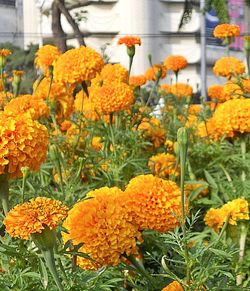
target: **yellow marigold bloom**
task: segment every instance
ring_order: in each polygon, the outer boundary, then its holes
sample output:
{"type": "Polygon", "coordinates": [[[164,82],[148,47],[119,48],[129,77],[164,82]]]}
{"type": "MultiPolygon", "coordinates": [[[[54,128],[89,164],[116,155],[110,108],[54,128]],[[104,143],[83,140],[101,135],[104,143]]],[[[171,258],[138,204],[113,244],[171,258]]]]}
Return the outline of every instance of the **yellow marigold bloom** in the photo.
{"type": "Polygon", "coordinates": [[[144,138],[148,139],[154,146],[156,148],[160,147],[163,143],[164,145],[165,137],[165,131],[161,124],[161,121],[157,118],[153,117],[151,118],[144,118],[140,124],[138,128],[138,130],[141,130],[143,134],[144,138]]]}
{"type": "Polygon", "coordinates": [[[4,112],[0,112],[0,141],[1,139],[0,148],[0,174],[8,173],[13,178],[22,176],[21,167],[28,167],[33,171],[39,170],[41,163],[46,160],[48,145],[48,133],[46,127],[38,122],[31,119],[30,115],[26,114],[8,114],[4,112]]]}
{"type": "Polygon", "coordinates": [[[181,285],[178,281],[174,281],[172,282],[162,289],[162,291],[184,291],[184,290],[181,285]]]}
{"type": "Polygon", "coordinates": [[[63,205],[61,201],[55,200],[48,198],[42,197],[38,197],[32,199],[25,203],[16,205],[13,209],[9,211],[6,217],[3,222],[6,227],[6,231],[13,237],[17,237],[25,240],[29,240],[29,235],[42,232],[46,226],[52,229],[56,228],[60,221],[66,218],[67,214],[67,207],[63,205]]]}
{"type": "Polygon", "coordinates": [[[171,85],[171,93],[179,98],[185,97],[192,96],[193,92],[193,88],[188,84],[182,83],[178,83],[171,85]]]}
{"type": "Polygon", "coordinates": [[[131,212],[135,222],[141,230],[148,229],[156,230],[161,232],[165,232],[173,229],[180,224],[181,216],[181,193],[179,188],[175,182],[161,179],[152,175],[141,175],[132,179],[126,187],[125,194],[126,205],[131,212]]]}
{"type": "Polygon", "coordinates": [[[59,57],[54,67],[54,77],[56,82],[61,82],[71,84],[76,84],[81,83],[84,81],[89,81],[94,78],[96,74],[100,72],[104,65],[104,62],[100,54],[94,50],[90,48],[81,46],[80,48],[71,49],[66,52],[59,57]]]}
{"type": "Polygon", "coordinates": [[[213,68],[215,75],[229,78],[236,75],[240,75],[244,73],[245,71],[245,65],[238,59],[234,57],[223,57],[216,61],[216,62],[213,68]]]}
{"type": "Polygon", "coordinates": [[[233,81],[229,80],[230,81],[227,81],[223,88],[223,93],[225,101],[231,99],[244,98],[243,96],[244,92],[243,92],[241,87],[240,84],[237,83],[237,81],[233,81]]]}
{"type": "Polygon", "coordinates": [[[58,48],[52,45],[44,45],[43,47],[39,48],[37,52],[36,51],[36,56],[34,61],[36,66],[38,69],[42,69],[45,75],[47,76],[49,75],[49,71],[48,71],[50,67],[53,67],[56,61],[61,54],[61,53],[58,48]]]}
{"type": "Polygon", "coordinates": [[[4,111],[14,114],[23,114],[21,113],[29,112],[30,114],[33,119],[37,119],[44,118],[49,116],[49,109],[43,99],[29,95],[23,95],[15,98],[10,101],[5,107],[4,111]]]}
{"type": "Polygon", "coordinates": [[[218,38],[222,38],[231,37],[240,36],[240,29],[239,25],[233,24],[220,24],[216,26],[213,32],[214,37],[218,38]]]}
{"type": "Polygon", "coordinates": [[[176,167],[176,158],[174,155],[167,153],[161,153],[151,157],[148,162],[148,166],[151,172],[155,175],[162,178],[167,178],[170,176],[179,176],[180,167],[176,167]]]}
{"type": "Polygon", "coordinates": [[[160,91],[165,92],[163,93],[171,94],[171,85],[169,84],[161,84],[160,87],[160,91]]]}
{"type": "Polygon", "coordinates": [[[160,64],[156,64],[152,67],[148,68],[145,73],[145,76],[147,80],[155,81],[158,78],[162,79],[166,77],[167,73],[167,70],[165,66],[160,64]]]}
{"type": "Polygon", "coordinates": [[[119,38],[118,42],[119,46],[120,44],[124,44],[128,47],[132,47],[136,45],[141,45],[141,38],[136,36],[127,36],[119,38]]]}
{"type": "Polygon", "coordinates": [[[196,115],[202,111],[202,106],[199,104],[192,104],[190,105],[189,105],[188,109],[188,113],[192,115],[196,115]]]}
{"type": "Polygon", "coordinates": [[[71,239],[74,245],[83,244],[79,251],[86,253],[93,259],[93,261],[80,257],[77,258],[77,264],[84,269],[97,269],[103,266],[111,266],[118,265],[122,260],[122,255],[130,255],[138,253],[136,245],[137,240],[142,241],[141,236],[137,226],[132,222],[132,217],[125,207],[123,197],[123,193],[119,188],[115,187],[112,188],[104,187],[99,189],[92,191],[87,194],[88,199],[74,205],[72,209],[69,211],[68,216],[63,226],[66,228],[69,233],[64,235],[64,241],[71,239]]]}
{"type": "Polygon", "coordinates": [[[188,64],[187,60],[184,56],[178,55],[172,55],[168,57],[164,60],[164,65],[166,66],[167,70],[171,70],[175,72],[179,72],[177,71],[184,69],[188,64]]]}
{"type": "Polygon", "coordinates": [[[121,82],[110,82],[112,83],[107,83],[102,86],[92,88],[90,92],[90,98],[94,105],[97,112],[103,114],[109,114],[115,112],[117,112],[128,109],[133,102],[134,98],[133,92],[129,85],[125,83],[121,82]]]}
{"type": "Polygon", "coordinates": [[[10,50],[6,49],[2,48],[4,49],[0,49],[0,56],[5,57],[6,57],[12,54],[12,52],[10,50]]]}
{"type": "Polygon", "coordinates": [[[228,216],[229,216],[229,220],[228,223],[232,225],[237,225],[237,220],[249,220],[249,211],[248,204],[247,200],[246,200],[242,198],[238,198],[231,201],[225,204],[220,208],[216,209],[212,208],[209,210],[205,216],[204,220],[206,224],[207,225],[217,231],[221,228],[222,228],[228,216]]]}
{"type": "Polygon", "coordinates": [[[100,119],[100,118],[97,112],[96,112],[94,103],[90,100],[83,91],[83,89],[76,94],[74,104],[74,111],[77,112],[82,112],[85,118],[95,121],[100,119]]]}
{"type": "Polygon", "coordinates": [[[131,76],[129,79],[129,85],[133,87],[139,87],[145,84],[146,83],[146,79],[144,75],[140,75],[136,76],[131,76]]]}
{"type": "Polygon", "coordinates": [[[226,101],[224,94],[224,87],[223,85],[215,84],[216,85],[212,85],[208,87],[208,95],[211,99],[215,99],[219,101],[217,102],[222,102],[226,101]]]}
{"type": "Polygon", "coordinates": [[[119,64],[106,64],[103,68],[100,73],[100,78],[104,80],[104,82],[111,82],[115,80],[115,81],[122,82],[126,83],[128,80],[128,71],[126,68],[119,64]]]}
{"type": "Polygon", "coordinates": [[[242,79],[241,82],[242,87],[244,92],[245,93],[249,94],[250,92],[250,79],[249,78],[247,79],[242,79]]]}
{"type": "Polygon", "coordinates": [[[174,143],[174,142],[170,140],[166,140],[164,144],[166,147],[168,151],[172,152],[173,151],[174,143]]]}
{"type": "Polygon", "coordinates": [[[93,148],[94,149],[97,151],[99,151],[103,149],[104,147],[104,143],[103,145],[102,138],[99,136],[95,136],[92,138],[91,145],[93,148]]]}

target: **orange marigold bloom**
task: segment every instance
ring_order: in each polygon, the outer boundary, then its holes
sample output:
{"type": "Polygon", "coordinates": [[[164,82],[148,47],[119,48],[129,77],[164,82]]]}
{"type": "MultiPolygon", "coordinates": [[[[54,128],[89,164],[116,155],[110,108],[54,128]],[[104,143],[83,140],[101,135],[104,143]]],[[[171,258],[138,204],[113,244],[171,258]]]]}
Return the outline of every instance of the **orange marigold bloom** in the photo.
{"type": "Polygon", "coordinates": [[[132,179],[126,187],[125,194],[126,195],[124,199],[128,208],[131,212],[135,222],[141,230],[148,229],[156,230],[162,232],[170,231],[180,224],[181,216],[181,194],[180,189],[175,182],[161,179],[152,175],[141,175],[132,179]]]}
{"type": "Polygon", "coordinates": [[[41,163],[46,160],[48,145],[48,133],[46,127],[38,122],[31,119],[30,114],[8,114],[5,112],[0,112],[0,141],[1,139],[0,148],[0,174],[8,173],[13,178],[22,176],[21,167],[29,167],[30,170],[35,171],[39,170],[41,163]]]}
{"type": "Polygon", "coordinates": [[[222,228],[229,214],[229,219],[228,223],[232,225],[237,225],[237,220],[249,220],[249,211],[248,204],[247,200],[246,200],[242,198],[238,198],[231,201],[225,204],[220,208],[216,209],[212,208],[209,210],[205,216],[204,220],[207,225],[217,231],[221,228],[222,228]]]}
{"type": "Polygon", "coordinates": [[[160,64],[156,64],[152,67],[148,68],[146,72],[145,71],[145,76],[147,80],[155,81],[156,80],[159,78],[161,79],[165,78],[167,74],[167,70],[165,66],[160,64]]]}
{"type": "Polygon", "coordinates": [[[162,289],[162,291],[184,291],[184,290],[181,285],[178,281],[174,281],[172,282],[162,289]]]}
{"type": "Polygon", "coordinates": [[[171,93],[179,98],[185,97],[192,96],[193,92],[193,88],[188,84],[182,83],[178,83],[171,85],[171,93]]]}
{"type": "Polygon", "coordinates": [[[106,64],[103,68],[100,73],[100,78],[103,79],[104,82],[111,82],[115,80],[115,81],[122,82],[126,83],[128,80],[128,71],[126,68],[119,64],[106,64]]]}
{"type": "Polygon", "coordinates": [[[136,45],[141,45],[141,38],[137,36],[127,36],[119,38],[118,42],[119,46],[120,44],[124,44],[128,47],[132,47],[136,45]]]}
{"type": "Polygon", "coordinates": [[[21,113],[29,112],[31,116],[33,119],[37,119],[44,118],[49,116],[49,109],[43,99],[35,97],[31,95],[23,95],[15,98],[10,101],[5,107],[4,111],[14,114],[23,114],[21,113]]]}
{"type": "Polygon", "coordinates": [[[133,103],[134,99],[133,91],[128,84],[121,82],[111,82],[109,83],[103,84],[103,86],[91,88],[90,93],[90,98],[94,105],[97,112],[103,114],[109,114],[114,112],[118,112],[129,108],[132,103],[133,103]]]}
{"type": "Polygon", "coordinates": [[[171,94],[171,85],[169,84],[161,84],[160,87],[160,91],[163,91],[164,93],[171,94]]]}
{"type": "Polygon", "coordinates": [[[136,76],[131,76],[129,79],[129,85],[133,87],[139,87],[145,84],[146,83],[146,79],[144,75],[140,75],[136,76]]]}
{"type": "Polygon", "coordinates": [[[150,170],[153,174],[162,178],[167,178],[170,176],[178,176],[179,174],[180,169],[176,165],[176,158],[174,155],[167,153],[161,153],[151,157],[148,162],[148,165],[150,170]]]}
{"type": "Polygon", "coordinates": [[[6,227],[6,231],[13,237],[17,237],[25,240],[29,240],[29,235],[42,232],[46,226],[52,229],[56,228],[60,221],[66,218],[67,214],[67,207],[63,205],[61,201],[55,200],[48,198],[42,197],[38,197],[32,199],[25,203],[16,205],[13,209],[9,211],[6,217],[3,222],[6,227]]]}
{"type": "Polygon", "coordinates": [[[0,49],[0,56],[5,57],[6,57],[12,54],[13,53],[9,50],[4,48],[2,49],[0,49]]]}
{"type": "Polygon", "coordinates": [[[54,66],[55,63],[58,58],[61,54],[60,50],[55,46],[51,45],[45,45],[38,49],[37,53],[36,51],[36,56],[34,61],[36,66],[38,69],[42,69],[45,75],[48,76],[49,74],[49,68],[54,66]]]}
{"type": "Polygon", "coordinates": [[[157,148],[164,144],[165,138],[165,131],[161,124],[161,121],[157,118],[153,117],[151,118],[144,118],[140,124],[138,128],[138,130],[141,130],[143,134],[143,137],[151,141],[155,148],[157,148]]]}
{"type": "Polygon", "coordinates": [[[100,54],[94,50],[88,47],[81,46],[80,48],[71,49],[66,52],[59,57],[54,67],[54,77],[56,82],[62,82],[70,84],[76,84],[81,83],[84,81],[89,81],[94,78],[96,74],[100,72],[104,65],[104,62],[100,54]]]}
{"type": "Polygon", "coordinates": [[[215,75],[229,78],[233,76],[243,74],[245,71],[245,65],[238,59],[234,57],[223,57],[216,61],[216,62],[213,68],[215,75]]]}
{"type": "Polygon", "coordinates": [[[112,188],[104,187],[99,189],[92,191],[87,194],[88,199],[77,203],[73,207],[69,212],[66,220],[63,226],[66,228],[69,233],[63,235],[65,241],[70,239],[74,245],[83,244],[79,251],[86,253],[93,259],[93,261],[80,257],[77,258],[77,264],[84,269],[97,269],[103,266],[111,266],[118,265],[122,260],[122,255],[134,255],[138,253],[136,245],[137,240],[142,241],[140,232],[138,231],[138,227],[132,222],[132,217],[125,207],[125,203],[123,197],[123,193],[119,188],[115,187],[112,188]]]}
{"type": "Polygon", "coordinates": [[[245,98],[243,96],[244,93],[239,83],[236,82],[238,81],[230,80],[228,81],[227,81],[223,88],[223,92],[224,98],[225,101],[231,99],[245,98]]]}
{"type": "Polygon", "coordinates": [[[84,117],[91,120],[95,121],[100,119],[99,115],[98,114],[95,109],[94,103],[90,100],[83,91],[83,89],[76,94],[74,104],[74,111],[83,113],[84,117]]]}
{"type": "Polygon", "coordinates": [[[231,37],[240,36],[240,29],[239,25],[233,24],[220,24],[216,26],[213,32],[214,37],[218,38],[222,38],[231,37]]]}
{"type": "Polygon", "coordinates": [[[167,57],[164,62],[165,67],[166,65],[167,70],[171,70],[175,72],[179,72],[177,71],[184,69],[188,64],[187,60],[184,56],[178,55],[173,55],[168,57],[167,57]]]}
{"type": "Polygon", "coordinates": [[[219,102],[223,102],[226,101],[224,94],[223,88],[225,87],[223,85],[215,84],[216,85],[212,85],[208,87],[208,95],[211,99],[215,99],[219,101],[219,102]]]}

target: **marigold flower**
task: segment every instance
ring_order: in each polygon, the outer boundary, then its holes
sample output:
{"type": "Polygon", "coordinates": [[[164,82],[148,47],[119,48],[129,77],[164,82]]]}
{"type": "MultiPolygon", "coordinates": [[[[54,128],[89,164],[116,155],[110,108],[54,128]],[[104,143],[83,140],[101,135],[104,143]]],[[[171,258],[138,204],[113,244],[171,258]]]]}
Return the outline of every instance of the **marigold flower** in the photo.
{"type": "Polygon", "coordinates": [[[212,85],[208,87],[208,95],[211,99],[215,99],[219,101],[217,102],[222,102],[226,101],[224,94],[224,89],[223,91],[224,86],[223,85],[215,84],[216,85],[212,85]]]}
{"type": "Polygon", "coordinates": [[[165,92],[163,93],[171,94],[171,85],[169,84],[161,84],[160,87],[160,91],[165,92]]]}
{"type": "Polygon", "coordinates": [[[46,226],[52,229],[56,228],[59,223],[67,216],[67,207],[63,205],[61,201],[55,200],[48,198],[42,197],[38,197],[32,199],[25,203],[16,205],[13,209],[9,211],[6,217],[3,222],[6,227],[6,231],[13,237],[17,237],[25,240],[29,240],[29,235],[42,232],[46,226]]]}
{"type": "Polygon", "coordinates": [[[103,84],[103,86],[91,88],[90,93],[90,98],[94,105],[97,112],[103,114],[109,114],[114,112],[118,112],[123,110],[128,109],[134,100],[133,92],[130,86],[125,83],[121,82],[111,82],[109,83],[103,84]]]}
{"type": "Polygon", "coordinates": [[[13,53],[9,50],[4,48],[2,49],[0,49],[0,56],[5,57],[6,57],[12,54],[13,53]]]}
{"type": "Polygon", "coordinates": [[[168,151],[172,152],[173,151],[174,143],[174,142],[170,140],[166,140],[164,144],[166,147],[168,151]]]}
{"type": "Polygon", "coordinates": [[[44,100],[37,97],[35,97],[31,95],[23,95],[15,98],[10,101],[5,107],[4,111],[14,114],[23,114],[21,113],[29,112],[31,116],[33,119],[37,119],[44,118],[49,116],[49,109],[44,100]]]}
{"type": "Polygon", "coordinates": [[[182,83],[178,83],[171,85],[171,93],[179,98],[185,97],[192,96],[193,92],[193,88],[188,84],[182,83]]]}
{"type": "Polygon", "coordinates": [[[238,59],[234,57],[223,57],[216,61],[216,62],[213,68],[215,75],[229,78],[233,76],[243,74],[245,71],[245,65],[238,59]]]}
{"type": "Polygon", "coordinates": [[[61,54],[60,50],[55,46],[51,45],[45,45],[38,49],[37,53],[36,51],[36,56],[34,61],[36,66],[38,69],[42,69],[45,75],[48,76],[49,76],[49,68],[53,67],[56,61],[61,54]]]}
{"type": "Polygon", "coordinates": [[[141,45],[141,38],[137,36],[127,36],[119,38],[118,42],[119,46],[120,44],[124,44],[128,47],[132,47],[136,45],[141,45]]]}
{"type": "Polygon", "coordinates": [[[133,87],[133,88],[135,87],[139,87],[145,84],[146,83],[146,79],[144,75],[140,75],[136,76],[131,76],[129,79],[129,85],[133,87]]]}
{"type": "Polygon", "coordinates": [[[126,68],[119,64],[106,64],[103,68],[100,73],[100,78],[103,79],[104,82],[111,82],[115,80],[115,81],[122,82],[126,83],[128,80],[128,71],[126,68]]]}
{"type": "Polygon", "coordinates": [[[88,199],[77,203],[73,207],[69,212],[66,220],[63,226],[67,229],[68,233],[63,235],[65,241],[70,239],[74,245],[83,244],[79,251],[86,253],[93,259],[93,261],[80,257],[77,258],[77,264],[84,269],[97,269],[103,266],[111,266],[118,265],[121,261],[123,255],[133,255],[138,253],[136,246],[137,240],[142,241],[140,231],[139,233],[138,228],[132,221],[132,217],[125,207],[123,197],[123,193],[119,188],[115,187],[112,188],[105,187],[92,191],[87,194],[88,199]]]}
{"type": "Polygon", "coordinates": [[[229,218],[228,223],[232,225],[237,225],[237,220],[249,220],[249,213],[248,204],[247,200],[246,200],[242,198],[238,198],[231,201],[225,204],[220,208],[216,209],[212,208],[209,210],[205,216],[204,220],[206,224],[207,225],[217,231],[221,228],[222,228],[228,216],[229,216],[229,218]]]}
{"type": "Polygon", "coordinates": [[[179,167],[176,167],[176,158],[174,155],[167,153],[161,153],[151,157],[148,162],[148,165],[151,172],[155,175],[162,178],[167,178],[173,175],[174,176],[179,176],[179,171],[180,171],[179,167]]]}
{"type": "Polygon", "coordinates": [[[168,57],[164,60],[164,65],[166,66],[167,70],[171,70],[175,72],[179,72],[177,71],[184,69],[188,64],[187,60],[184,56],[178,55],[172,55],[168,57]]]}
{"type": "Polygon", "coordinates": [[[71,84],[76,84],[81,83],[84,81],[89,81],[94,78],[96,74],[100,72],[104,65],[104,62],[100,54],[94,50],[90,48],[81,46],[80,48],[71,49],[66,52],[59,57],[54,67],[54,77],[56,82],[61,82],[71,84]]]}
{"type": "MultiPolygon", "coordinates": [[[[205,184],[199,183],[195,183],[193,184],[185,184],[185,190],[188,196],[190,194],[205,184]]],[[[206,187],[200,192],[200,196],[206,196],[209,192],[208,185],[206,185],[206,187]]],[[[203,180],[201,180],[201,182],[206,182],[203,180]]]]}
{"type": "Polygon", "coordinates": [[[162,291],[184,291],[184,290],[181,285],[178,281],[174,281],[172,282],[162,289],[162,291]]]}
{"type": "Polygon", "coordinates": [[[31,119],[30,115],[26,114],[11,114],[4,112],[0,112],[0,137],[1,141],[0,146],[0,174],[8,173],[11,178],[22,177],[21,167],[29,167],[30,170],[35,171],[39,169],[42,162],[44,162],[46,158],[48,145],[48,133],[46,127],[38,122],[31,119]]]}
{"type": "Polygon", "coordinates": [[[145,76],[147,80],[155,81],[156,80],[160,78],[161,79],[165,78],[167,74],[167,70],[165,66],[160,64],[156,64],[152,67],[148,68],[145,73],[145,76]]]}
{"type": "Polygon", "coordinates": [[[135,222],[141,230],[148,229],[156,230],[161,232],[165,232],[173,229],[180,224],[181,216],[181,193],[179,188],[175,182],[161,179],[152,175],[141,175],[132,179],[126,187],[125,194],[126,205],[131,212],[135,222]]]}
{"type": "Polygon", "coordinates": [[[100,119],[100,118],[97,112],[96,112],[94,103],[90,100],[83,91],[83,89],[76,94],[74,104],[74,111],[83,113],[84,117],[91,120],[95,121],[100,119]]]}
{"type": "Polygon", "coordinates": [[[3,110],[7,103],[14,97],[12,93],[10,92],[6,92],[0,91],[0,110],[3,110]]]}
{"type": "Polygon", "coordinates": [[[244,93],[240,85],[236,81],[232,80],[228,80],[224,86],[223,89],[223,93],[225,101],[231,99],[235,99],[242,98],[244,93]]]}
{"type": "Polygon", "coordinates": [[[240,36],[240,29],[239,25],[233,24],[220,24],[216,26],[213,32],[214,37],[218,38],[222,38],[231,37],[240,36]]]}
{"type": "Polygon", "coordinates": [[[165,139],[165,131],[161,124],[161,121],[157,118],[153,117],[151,118],[144,118],[138,127],[138,130],[142,131],[143,135],[144,138],[149,140],[150,141],[151,141],[155,148],[157,148],[161,146],[164,143],[165,139]]]}
{"type": "Polygon", "coordinates": [[[92,139],[91,144],[92,148],[97,151],[99,151],[103,149],[104,147],[104,143],[103,145],[102,138],[99,136],[94,136],[92,139]]]}

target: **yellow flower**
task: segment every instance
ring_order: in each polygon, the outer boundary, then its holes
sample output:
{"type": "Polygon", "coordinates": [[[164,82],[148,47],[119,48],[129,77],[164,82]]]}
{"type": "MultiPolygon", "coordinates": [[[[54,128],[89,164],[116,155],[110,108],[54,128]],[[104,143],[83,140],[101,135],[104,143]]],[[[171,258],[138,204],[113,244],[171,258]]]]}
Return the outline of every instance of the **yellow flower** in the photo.
{"type": "Polygon", "coordinates": [[[2,48],[4,49],[0,49],[0,56],[5,57],[6,57],[12,54],[12,52],[10,50],[6,49],[2,48]]]}
{"type": "Polygon", "coordinates": [[[181,193],[179,188],[175,182],[161,179],[152,175],[141,175],[132,179],[126,187],[124,201],[125,199],[127,207],[131,212],[135,222],[141,230],[148,229],[156,230],[161,232],[165,232],[173,229],[180,224],[181,218],[181,193]]]}
{"type": "Polygon", "coordinates": [[[103,68],[100,73],[100,78],[106,82],[111,82],[115,80],[115,81],[122,82],[126,83],[128,80],[128,71],[126,68],[119,64],[106,64],[103,68]]]}
{"type": "Polygon", "coordinates": [[[83,89],[76,94],[74,104],[74,111],[83,113],[84,117],[91,120],[95,121],[100,119],[99,115],[98,114],[95,110],[95,108],[94,104],[86,95],[83,91],[83,89]]]}
{"type": "Polygon", "coordinates": [[[246,200],[242,198],[238,198],[231,201],[225,204],[220,208],[216,209],[212,208],[209,210],[205,216],[204,220],[206,224],[207,225],[217,231],[222,228],[228,216],[229,216],[229,218],[228,223],[232,225],[237,225],[237,220],[249,220],[249,213],[248,204],[247,200],[246,200]]]}
{"type": "Polygon", "coordinates": [[[25,203],[16,205],[13,209],[9,211],[6,217],[3,222],[6,227],[6,231],[13,237],[17,237],[25,240],[29,240],[29,235],[42,232],[46,226],[52,229],[56,228],[59,223],[67,216],[67,207],[62,205],[62,201],[55,200],[48,198],[42,197],[38,197],[32,199],[25,203]]]}
{"type": "Polygon", "coordinates": [[[233,24],[220,24],[215,27],[213,34],[216,38],[222,38],[231,37],[240,36],[240,29],[239,25],[233,24]]]}
{"type": "Polygon", "coordinates": [[[165,92],[163,93],[171,94],[171,85],[169,84],[161,84],[160,87],[160,91],[165,92]]]}
{"type": "Polygon", "coordinates": [[[0,137],[1,141],[0,146],[0,174],[7,173],[13,178],[22,176],[21,167],[29,167],[30,170],[35,171],[39,170],[41,163],[45,161],[47,155],[48,141],[48,133],[45,126],[31,119],[30,115],[26,114],[9,114],[0,112],[0,137]]]}
{"type": "Polygon", "coordinates": [[[238,81],[232,80],[228,80],[225,85],[224,84],[223,91],[224,99],[226,100],[233,99],[242,98],[244,93],[239,83],[236,82],[238,81]]]}
{"type": "Polygon", "coordinates": [[[178,83],[171,85],[171,93],[179,98],[185,97],[192,96],[193,90],[193,89],[189,84],[181,83],[178,83]]]}
{"type": "Polygon", "coordinates": [[[90,91],[90,99],[94,104],[95,110],[99,113],[104,114],[108,114],[128,109],[134,100],[133,92],[129,85],[125,83],[121,82],[111,82],[102,85],[104,86],[97,87],[93,87],[90,91]]]}
{"type": "Polygon", "coordinates": [[[133,87],[133,88],[135,87],[139,87],[145,84],[146,83],[146,79],[144,75],[140,75],[136,76],[131,76],[129,79],[129,85],[133,87]]]}
{"type": "Polygon", "coordinates": [[[176,158],[174,155],[167,153],[160,153],[150,158],[148,164],[149,167],[151,172],[155,175],[162,178],[167,178],[170,176],[179,176],[179,171],[180,171],[179,167],[176,167],[176,158]]]}
{"type": "Polygon", "coordinates": [[[7,112],[14,114],[21,114],[27,112],[31,113],[30,114],[33,119],[37,119],[44,118],[49,116],[49,109],[43,99],[38,98],[31,95],[22,95],[11,100],[5,107],[4,111],[7,112]]]}
{"type": "Polygon", "coordinates": [[[92,139],[91,144],[92,148],[96,150],[97,151],[99,151],[103,149],[104,147],[104,143],[103,145],[102,138],[99,136],[94,136],[92,139]]]}
{"type": "Polygon", "coordinates": [[[45,75],[48,76],[49,76],[49,68],[53,67],[56,61],[61,54],[61,53],[58,48],[52,45],[44,45],[43,47],[39,48],[37,52],[36,53],[36,57],[34,61],[36,66],[38,69],[42,69],[45,75]]]}
{"type": "Polygon", "coordinates": [[[132,255],[138,253],[136,245],[137,240],[142,241],[141,236],[136,225],[132,223],[132,217],[124,205],[123,193],[119,188],[115,187],[112,188],[105,187],[92,191],[87,194],[88,199],[74,205],[72,209],[69,211],[68,216],[63,226],[66,228],[69,233],[63,235],[64,241],[71,240],[74,245],[77,245],[83,242],[83,246],[78,251],[86,253],[94,260],[90,260],[80,257],[77,258],[77,264],[84,269],[97,269],[103,266],[111,266],[118,265],[122,260],[122,255],[132,255]]]}
{"type": "Polygon", "coordinates": [[[167,70],[165,66],[160,64],[156,64],[152,67],[148,68],[145,73],[145,78],[148,80],[154,81],[158,79],[158,78],[162,79],[166,77],[167,73],[167,70]]]}
{"type": "Polygon", "coordinates": [[[81,83],[84,81],[89,81],[94,78],[96,74],[100,72],[104,65],[104,62],[100,54],[94,50],[90,48],[81,46],[80,48],[71,49],[66,52],[59,57],[54,67],[54,77],[56,82],[61,82],[71,84],[76,84],[81,83]]]}
{"type": "Polygon", "coordinates": [[[136,45],[141,45],[141,38],[136,36],[127,36],[119,38],[118,42],[119,46],[120,44],[124,44],[128,47],[132,47],[136,45]]]}
{"type": "Polygon", "coordinates": [[[215,99],[219,101],[217,102],[222,102],[226,101],[226,99],[224,95],[224,87],[223,85],[215,84],[216,85],[212,85],[208,87],[208,95],[211,99],[215,99]]]}
{"type": "Polygon", "coordinates": [[[162,291],[184,291],[184,290],[181,285],[178,281],[174,281],[172,282],[162,289],[162,291]]]}
{"type": "Polygon", "coordinates": [[[165,131],[161,124],[161,121],[157,118],[154,117],[150,118],[144,118],[138,127],[138,130],[142,131],[143,135],[143,137],[151,142],[154,146],[156,148],[160,147],[163,143],[164,145],[165,137],[165,131]]]}
{"type": "Polygon", "coordinates": [[[167,151],[172,152],[173,151],[174,143],[174,142],[170,140],[166,140],[164,144],[166,146],[167,150],[167,151]]]}
{"type": "Polygon", "coordinates": [[[164,64],[166,66],[167,70],[171,70],[175,72],[179,72],[177,71],[184,69],[188,64],[187,60],[184,56],[178,55],[171,55],[165,59],[164,64]]]}
{"type": "Polygon", "coordinates": [[[243,74],[245,71],[245,65],[238,59],[234,57],[223,57],[216,61],[216,62],[213,68],[215,75],[229,78],[233,76],[243,74]]]}

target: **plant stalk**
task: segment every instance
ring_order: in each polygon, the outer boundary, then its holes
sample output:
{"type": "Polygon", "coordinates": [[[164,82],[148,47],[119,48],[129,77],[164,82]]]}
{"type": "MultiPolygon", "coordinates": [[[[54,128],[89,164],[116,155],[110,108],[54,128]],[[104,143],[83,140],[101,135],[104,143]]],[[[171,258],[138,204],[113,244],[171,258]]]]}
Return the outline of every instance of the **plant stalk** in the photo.
{"type": "Polygon", "coordinates": [[[9,187],[8,176],[7,174],[4,174],[0,175],[0,197],[4,213],[5,217],[6,216],[9,210],[9,187]]]}

